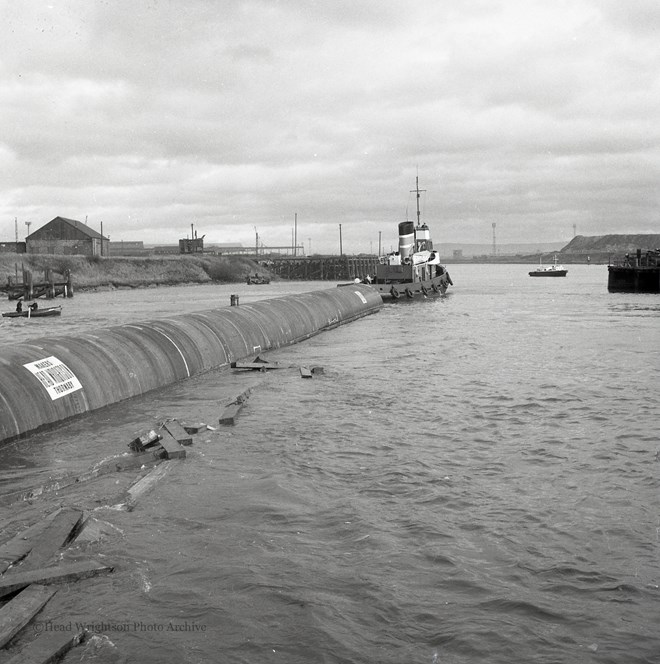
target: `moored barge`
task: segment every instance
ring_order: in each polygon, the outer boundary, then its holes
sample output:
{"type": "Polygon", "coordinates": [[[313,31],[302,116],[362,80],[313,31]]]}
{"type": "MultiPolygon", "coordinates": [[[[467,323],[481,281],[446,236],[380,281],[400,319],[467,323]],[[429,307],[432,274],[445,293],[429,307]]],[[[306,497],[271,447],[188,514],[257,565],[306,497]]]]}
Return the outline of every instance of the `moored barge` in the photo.
{"type": "Polygon", "coordinates": [[[644,253],[638,248],[635,255],[626,254],[622,261],[608,265],[608,292],[660,293],[660,249],[649,250],[644,253]]]}

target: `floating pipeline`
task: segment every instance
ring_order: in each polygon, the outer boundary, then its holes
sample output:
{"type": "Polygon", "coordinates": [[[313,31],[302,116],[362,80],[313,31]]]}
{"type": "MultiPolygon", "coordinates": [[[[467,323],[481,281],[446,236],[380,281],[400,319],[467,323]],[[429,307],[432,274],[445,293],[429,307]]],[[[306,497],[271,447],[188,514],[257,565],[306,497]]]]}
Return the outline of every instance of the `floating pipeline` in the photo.
{"type": "Polygon", "coordinates": [[[8,346],[0,350],[0,442],[7,441],[56,423],[151,391],[208,371],[227,367],[233,362],[270,350],[300,342],[318,333],[350,322],[379,310],[382,306],[381,296],[370,286],[356,285],[317,291],[133,324],[125,324],[69,337],[42,338],[8,346]]]}

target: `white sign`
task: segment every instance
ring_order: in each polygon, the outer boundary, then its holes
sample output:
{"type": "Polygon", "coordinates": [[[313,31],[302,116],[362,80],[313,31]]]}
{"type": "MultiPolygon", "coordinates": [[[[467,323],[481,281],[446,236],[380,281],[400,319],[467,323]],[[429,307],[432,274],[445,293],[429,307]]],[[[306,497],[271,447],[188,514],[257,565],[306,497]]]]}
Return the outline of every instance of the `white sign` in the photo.
{"type": "Polygon", "coordinates": [[[53,356],[23,365],[29,371],[36,376],[47,391],[53,401],[66,395],[76,391],[82,389],[82,385],[72,371],[65,364],[55,357],[53,356]]]}
{"type": "Polygon", "coordinates": [[[358,291],[354,291],[355,293],[360,299],[364,304],[367,304],[367,300],[366,299],[362,293],[358,291]]]}

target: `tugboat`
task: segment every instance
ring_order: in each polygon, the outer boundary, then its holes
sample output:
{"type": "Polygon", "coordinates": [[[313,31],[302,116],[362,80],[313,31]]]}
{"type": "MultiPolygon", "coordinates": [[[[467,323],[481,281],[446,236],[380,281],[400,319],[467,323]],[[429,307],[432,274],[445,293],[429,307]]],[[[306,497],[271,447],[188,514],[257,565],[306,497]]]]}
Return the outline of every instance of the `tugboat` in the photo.
{"type": "Polygon", "coordinates": [[[411,191],[416,192],[417,214],[417,226],[411,221],[399,222],[399,250],[381,257],[377,266],[375,278],[371,281],[371,285],[378,290],[384,300],[397,300],[401,297],[412,299],[418,296],[424,297],[434,294],[444,294],[449,285],[453,285],[450,275],[444,266],[440,264],[439,254],[433,247],[429,229],[426,223],[421,223],[419,178],[416,176],[416,189],[411,191]]]}

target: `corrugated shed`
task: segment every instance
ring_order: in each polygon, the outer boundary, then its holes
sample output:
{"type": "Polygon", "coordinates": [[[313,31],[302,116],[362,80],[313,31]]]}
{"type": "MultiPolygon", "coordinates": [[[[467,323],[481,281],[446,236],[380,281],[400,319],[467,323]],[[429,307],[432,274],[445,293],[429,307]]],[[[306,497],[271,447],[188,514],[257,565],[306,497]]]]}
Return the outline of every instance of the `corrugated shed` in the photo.
{"type": "Polygon", "coordinates": [[[87,239],[108,240],[104,236],[80,221],[66,218],[58,216],[28,236],[26,240],[74,240],[87,239]]]}

